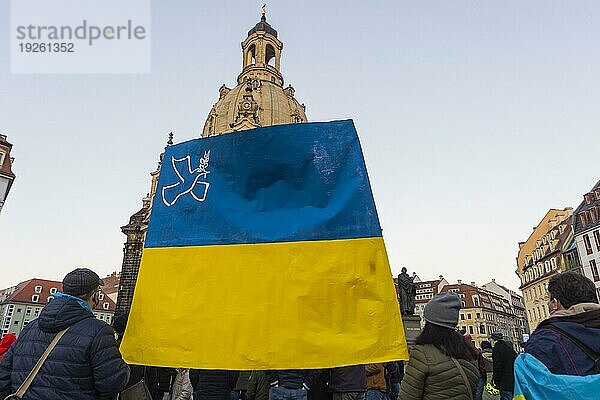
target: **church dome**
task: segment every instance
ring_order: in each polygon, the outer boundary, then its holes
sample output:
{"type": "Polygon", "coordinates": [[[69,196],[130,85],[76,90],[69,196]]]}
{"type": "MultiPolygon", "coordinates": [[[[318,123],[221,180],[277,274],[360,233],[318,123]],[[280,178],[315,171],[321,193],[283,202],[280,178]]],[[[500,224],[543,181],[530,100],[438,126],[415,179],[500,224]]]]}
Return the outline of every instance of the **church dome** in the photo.
{"type": "Polygon", "coordinates": [[[280,63],[283,44],[277,37],[277,31],[268,24],[264,12],[260,22],[248,32],[248,37],[242,42],[243,68],[237,79],[237,86],[232,89],[222,85],[219,91],[219,99],[213,106],[205,122],[202,136],[207,137],[229,132],[273,125],[308,122],[304,105],[299,103],[295,98],[295,89],[290,85],[283,87],[284,80],[280,72],[280,63]]]}

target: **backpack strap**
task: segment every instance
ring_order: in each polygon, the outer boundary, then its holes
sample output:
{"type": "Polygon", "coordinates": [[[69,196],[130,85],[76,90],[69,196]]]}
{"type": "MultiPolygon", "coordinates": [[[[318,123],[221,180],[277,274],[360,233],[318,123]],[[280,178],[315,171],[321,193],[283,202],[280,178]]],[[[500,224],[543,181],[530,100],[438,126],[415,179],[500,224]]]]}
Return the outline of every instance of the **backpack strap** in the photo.
{"type": "Polygon", "coordinates": [[[472,392],[472,387],[467,377],[463,368],[457,359],[453,357],[451,357],[452,360],[458,369],[466,386],[468,391],[468,395],[470,400],[474,400],[473,391],[472,392]]]}
{"type": "Polygon", "coordinates": [[[562,329],[552,324],[548,324],[545,328],[549,329],[568,339],[570,341],[577,347],[593,361],[594,365],[593,374],[600,374],[600,354],[595,352],[589,347],[575,337],[571,335],[562,329]]]}
{"type": "Polygon", "coordinates": [[[42,366],[51,352],[55,347],[59,341],[67,331],[69,327],[56,334],[42,355],[26,378],[17,390],[15,394],[18,398],[22,398],[26,392],[40,370],[42,366]]]}

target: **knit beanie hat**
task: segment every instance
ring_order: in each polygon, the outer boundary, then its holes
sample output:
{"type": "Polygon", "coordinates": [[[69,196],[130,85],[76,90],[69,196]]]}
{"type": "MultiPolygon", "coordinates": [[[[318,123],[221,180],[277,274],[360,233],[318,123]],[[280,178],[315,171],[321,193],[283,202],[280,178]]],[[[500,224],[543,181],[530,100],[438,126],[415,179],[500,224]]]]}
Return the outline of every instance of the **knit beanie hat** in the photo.
{"type": "Polygon", "coordinates": [[[461,307],[461,301],[458,295],[453,292],[445,292],[434,296],[426,305],[424,311],[423,316],[426,322],[451,329],[455,329],[458,323],[459,311],[461,307]]]}

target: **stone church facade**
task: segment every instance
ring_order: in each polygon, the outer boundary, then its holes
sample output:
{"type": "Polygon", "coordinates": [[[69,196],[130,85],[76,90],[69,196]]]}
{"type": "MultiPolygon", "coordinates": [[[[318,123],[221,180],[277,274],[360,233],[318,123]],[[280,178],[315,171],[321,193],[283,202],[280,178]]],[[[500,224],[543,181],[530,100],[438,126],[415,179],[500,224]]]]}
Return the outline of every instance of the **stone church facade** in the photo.
{"type": "MultiPolygon", "coordinates": [[[[267,22],[264,10],[261,19],[249,32],[246,39],[241,43],[242,51],[242,71],[237,78],[237,85],[232,89],[223,84],[219,90],[219,98],[210,111],[203,128],[202,137],[210,137],[226,133],[273,125],[308,122],[304,104],[300,104],[295,98],[295,89],[290,85],[284,88],[284,79],[280,71],[283,42],[278,39],[278,32],[267,22]]],[[[149,194],[142,200],[142,208],[130,217],[129,223],[121,228],[126,237],[117,305],[115,315],[129,312],[137,278],[153,199],[156,191],[163,156],[161,153],[157,169],[151,173],[151,186],[149,194]]],[[[173,145],[171,133],[166,146],[173,145]]]]}

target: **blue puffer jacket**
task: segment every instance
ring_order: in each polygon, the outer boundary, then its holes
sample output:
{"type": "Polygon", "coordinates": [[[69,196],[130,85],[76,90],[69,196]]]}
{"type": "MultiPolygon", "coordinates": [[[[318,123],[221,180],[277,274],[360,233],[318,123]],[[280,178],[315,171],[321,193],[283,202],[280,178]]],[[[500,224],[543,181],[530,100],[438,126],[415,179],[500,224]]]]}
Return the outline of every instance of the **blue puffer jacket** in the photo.
{"type": "Polygon", "coordinates": [[[23,400],[72,400],[113,399],[126,384],[129,377],[129,368],[122,359],[115,340],[112,328],[104,322],[97,319],[74,300],[66,298],[56,298],[45,306],[39,317],[24,328],[18,339],[0,363],[0,398],[10,393],[14,393],[32,369],[57,332],[70,327],[51,353],[25,395],[23,400]]]}
{"type": "Polygon", "coordinates": [[[596,305],[589,305],[594,310],[558,317],[554,317],[541,322],[530,338],[526,345],[525,351],[539,360],[554,374],[571,375],[591,375],[594,366],[592,359],[567,338],[551,329],[552,325],[558,327],[579,340],[595,352],[600,354],[600,308],[596,305]]]}

